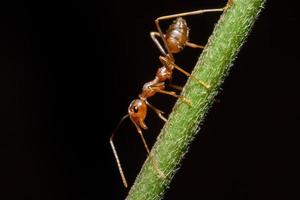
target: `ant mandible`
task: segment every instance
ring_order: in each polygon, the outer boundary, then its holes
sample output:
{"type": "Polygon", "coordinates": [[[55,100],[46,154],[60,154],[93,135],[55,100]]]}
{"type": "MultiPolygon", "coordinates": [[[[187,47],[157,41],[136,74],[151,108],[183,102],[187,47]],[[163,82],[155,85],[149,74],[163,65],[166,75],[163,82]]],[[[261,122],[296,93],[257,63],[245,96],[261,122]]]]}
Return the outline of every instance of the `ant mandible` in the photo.
{"type": "Polygon", "coordinates": [[[159,68],[154,79],[144,84],[142,91],[139,95],[139,98],[132,101],[128,108],[128,113],[122,117],[110,138],[110,143],[121,177],[123,184],[127,189],[128,184],[123,171],[121,165],[113,140],[115,134],[125,119],[129,117],[140,135],[144,146],[155,169],[160,177],[164,178],[165,177],[164,173],[160,170],[156,161],[151,154],[143,134],[142,129],[148,129],[144,121],[147,115],[147,108],[150,107],[164,122],[167,119],[163,116],[163,112],[151,104],[146,100],[158,93],[163,93],[177,98],[181,98],[186,104],[191,104],[191,102],[172,91],[165,91],[165,80],[171,80],[173,69],[176,69],[187,76],[192,78],[207,89],[211,86],[195,78],[190,74],[175,64],[173,53],[174,54],[181,52],[186,45],[192,48],[204,48],[204,46],[199,45],[189,42],[189,29],[186,22],[182,17],[186,16],[195,15],[211,12],[221,12],[227,9],[231,5],[233,0],[229,0],[226,6],[222,8],[214,9],[197,10],[195,11],[187,12],[159,17],[155,21],[158,32],[151,32],[150,35],[152,39],[162,54],[159,58],[163,66],[159,68]],[[163,20],[166,20],[176,18],[174,22],[169,27],[165,35],[162,31],[159,22],[163,20]],[[167,53],[166,52],[158,40],[157,37],[161,38],[167,53]]]}

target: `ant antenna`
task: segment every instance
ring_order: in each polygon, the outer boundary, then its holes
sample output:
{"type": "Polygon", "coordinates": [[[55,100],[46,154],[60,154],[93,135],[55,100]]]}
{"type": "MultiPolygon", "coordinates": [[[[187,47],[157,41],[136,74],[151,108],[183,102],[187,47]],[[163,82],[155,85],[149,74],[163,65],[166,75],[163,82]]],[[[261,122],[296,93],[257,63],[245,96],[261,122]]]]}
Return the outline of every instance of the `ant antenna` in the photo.
{"type": "Polygon", "coordinates": [[[128,187],[128,183],[127,182],[123,171],[121,165],[116,149],[113,142],[113,138],[115,134],[119,128],[120,126],[127,117],[129,117],[129,115],[127,114],[123,116],[116,127],[111,136],[110,139],[109,139],[112,150],[115,157],[116,162],[120,173],[123,184],[125,187],[126,188],[128,187]]]}

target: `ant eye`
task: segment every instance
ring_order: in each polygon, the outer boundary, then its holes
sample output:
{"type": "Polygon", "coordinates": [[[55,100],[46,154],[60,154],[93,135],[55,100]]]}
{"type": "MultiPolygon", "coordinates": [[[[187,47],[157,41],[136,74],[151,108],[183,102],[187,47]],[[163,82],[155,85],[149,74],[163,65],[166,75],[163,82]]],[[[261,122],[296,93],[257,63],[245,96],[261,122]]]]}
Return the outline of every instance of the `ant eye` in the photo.
{"type": "Polygon", "coordinates": [[[138,111],[138,107],[136,106],[134,106],[133,110],[136,114],[138,111]]]}

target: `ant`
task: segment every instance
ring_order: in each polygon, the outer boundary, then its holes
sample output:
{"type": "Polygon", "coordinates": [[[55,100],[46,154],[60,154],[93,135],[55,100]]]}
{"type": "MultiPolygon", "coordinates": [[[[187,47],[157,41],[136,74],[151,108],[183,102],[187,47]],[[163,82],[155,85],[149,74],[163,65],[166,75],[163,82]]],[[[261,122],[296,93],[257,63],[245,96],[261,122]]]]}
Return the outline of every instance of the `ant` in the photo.
{"type": "MultiPolygon", "coordinates": [[[[158,167],[156,160],[152,156],[149,149],[145,139],[143,135],[142,129],[148,129],[144,121],[146,117],[148,107],[150,107],[163,121],[167,121],[163,114],[164,112],[149,103],[147,99],[153,96],[157,93],[161,93],[169,95],[178,98],[182,98],[183,101],[191,105],[190,101],[178,95],[173,91],[169,91],[165,90],[165,81],[172,78],[172,70],[168,69],[168,68],[164,66],[159,68],[154,79],[144,84],[142,91],[138,96],[139,98],[133,100],[130,104],[128,108],[128,114],[123,116],[110,138],[110,143],[118,166],[123,183],[127,189],[128,185],[120,163],[115,147],[113,143],[113,138],[119,127],[126,118],[129,117],[135,126],[137,130],[141,137],[144,146],[155,169],[158,173],[159,176],[164,178],[165,176],[161,170],[158,167]]],[[[171,64],[168,65],[171,66],[171,64]]]]}
{"type": "Polygon", "coordinates": [[[110,138],[110,144],[124,185],[127,189],[128,186],[119,158],[114,145],[113,140],[115,134],[125,119],[129,117],[132,122],[135,126],[142,140],[144,146],[155,169],[160,177],[165,178],[164,173],[160,170],[156,161],[151,154],[143,134],[142,129],[148,129],[144,121],[147,115],[147,110],[149,106],[159,117],[161,119],[166,122],[166,118],[162,115],[165,113],[149,103],[147,99],[153,96],[157,93],[163,93],[177,98],[181,98],[186,104],[191,104],[190,101],[172,91],[165,90],[165,82],[172,79],[172,73],[174,69],[176,69],[187,76],[192,78],[205,88],[210,89],[209,85],[197,79],[183,69],[176,65],[173,54],[181,52],[186,45],[192,48],[204,48],[204,46],[199,45],[189,42],[189,29],[186,22],[182,17],[186,16],[195,15],[211,12],[222,12],[228,8],[232,3],[233,0],[228,0],[227,4],[224,8],[199,10],[170,15],[159,17],[155,20],[156,27],[159,32],[151,32],[150,35],[152,39],[162,54],[159,59],[163,66],[158,69],[154,79],[144,84],[142,91],[138,96],[138,98],[133,100],[128,107],[128,113],[122,117],[110,138]],[[159,22],[163,20],[166,20],[176,18],[174,22],[169,27],[165,35],[162,31],[159,22]],[[157,37],[162,39],[165,50],[158,40],[157,37]]]}

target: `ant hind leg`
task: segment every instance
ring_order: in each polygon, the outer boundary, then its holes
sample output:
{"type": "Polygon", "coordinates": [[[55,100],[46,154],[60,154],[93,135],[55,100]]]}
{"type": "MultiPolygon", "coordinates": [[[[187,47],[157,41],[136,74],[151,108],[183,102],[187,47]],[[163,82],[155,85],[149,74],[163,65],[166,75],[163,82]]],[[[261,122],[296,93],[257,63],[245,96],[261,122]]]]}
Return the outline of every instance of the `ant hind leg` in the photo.
{"type": "Polygon", "coordinates": [[[168,56],[167,55],[165,51],[160,42],[159,42],[157,37],[160,37],[161,39],[161,36],[159,32],[150,32],[150,34],[151,38],[160,51],[164,56],[168,56]]]}

